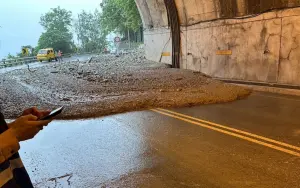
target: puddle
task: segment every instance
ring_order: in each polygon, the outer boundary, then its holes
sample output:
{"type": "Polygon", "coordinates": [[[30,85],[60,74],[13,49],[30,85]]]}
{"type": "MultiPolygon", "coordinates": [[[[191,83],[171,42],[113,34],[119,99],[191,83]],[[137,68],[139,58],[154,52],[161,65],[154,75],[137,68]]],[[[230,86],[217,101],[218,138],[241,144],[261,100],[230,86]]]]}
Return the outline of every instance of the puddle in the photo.
{"type": "Polygon", "coordinates": [[[58,183],[65,185],[79,187],[85,187],[92,182],[94,186],[129,173],[140,170],[146,167],[148,162],[151,158],[143,157],[143,154],[147,152],[148,147],[143,137],[130,128],[121,123],[112,117],[105,118],[70,121],[55,121],[50,124],[33,139],[22,143],[20,153],[23,161],[36,187],[51,187],[58,183]]]}

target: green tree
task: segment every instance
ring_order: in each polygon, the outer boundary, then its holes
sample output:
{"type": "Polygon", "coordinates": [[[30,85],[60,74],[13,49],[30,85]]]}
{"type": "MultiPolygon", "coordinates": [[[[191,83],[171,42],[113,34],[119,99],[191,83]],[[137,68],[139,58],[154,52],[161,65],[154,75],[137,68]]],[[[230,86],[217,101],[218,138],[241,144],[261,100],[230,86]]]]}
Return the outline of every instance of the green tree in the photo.
{"type": "Polygon", "coordinates": [[[42,15],[40,19],[40,23],[44,28],[45,30],[40,37],[38,42],[38,46],[35,50],[35,52],[40,49],[52,47],[56,50],[61,50],[66,53],[72,52],[72,46],[74,46],[72,39],[72,34],[70,31],[72,24],[72,15],[71,11],[67,11],[66,9],[63,9],[58,6],[57,8],[52,8],[49,12],[44,15],[42,15]]]}
{"type": "Polygon", "coordinates": [[[107,33],[115,31],[122,33],[125,33],[128,29],[130,30],[137,31],[140,27],[142,22],[136,5],[135,0],[102,0],[104,1],[100,4],[102,8],[102,13],[100,17],[101,19],[101,23],[102,27],[107,33]]]}
{"type": "Polygon", "coordinates": [[[100,15],[98,10],[96,9],[94,13],[89,13],[85,11],[83,11],[79,14],[78,15],[78,19],[75,23],[75,31],[77,35],[77,37],[81,44],[84,50],[89,52],[94,51],[100,51],[105,47],[106,43],[106,38],[104,33],[102,32],[100,22],[100,15]]]}
{"type": "Polygon", "coordinates": [[[18,58],[10,53],[7,55],[7,59],[15,59],[18,58]]]}
{"type": "Polygon", "coordinates": [[[47,30],[46,32],[42,33],[42,34],[39,39],[38,44],[38,49],[53,47],[56,50],[61,50],[66,53],[72,52],[72,44],[73,46],[72,38],[72,34],[69,32],[61,32],[57,30],[47,30]]]}
{"type": "Polygon", "coordinates": [[[72,26],[71,21],[72,21],[71,16],[72,18],[72,12],[65,9],[61,9],[59,5],[57,8],[51,8],[51,10],[47,13],[46,14],[41,16],[40,20],[40,24],[44,27],[45,30],[51,30],[56,29],[62,32],[69,32],[70,27],[72,26]]]}

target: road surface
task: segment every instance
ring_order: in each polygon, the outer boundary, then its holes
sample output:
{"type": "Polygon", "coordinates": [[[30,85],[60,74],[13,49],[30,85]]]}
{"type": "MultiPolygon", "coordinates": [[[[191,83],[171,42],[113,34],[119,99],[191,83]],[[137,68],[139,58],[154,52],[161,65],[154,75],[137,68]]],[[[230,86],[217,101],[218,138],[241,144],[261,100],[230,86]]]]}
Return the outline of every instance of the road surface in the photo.
{"type": "Polygon", "coordinates": [[[293,188],[300,187],[300,127],[299,123],[300,105],[300,97],[295,97],[262,93],[253,93],[249,98],[225,104],[205,105],[197,107],[176,109],[155,109],[146,111],[129,113],[94,119],[78,121],[56,121],[51,124],[32,140],[22,143],[20,152],[24,162],[36,187],[157,187],[255,187],[280,188],[284,187],[293,188]]]}

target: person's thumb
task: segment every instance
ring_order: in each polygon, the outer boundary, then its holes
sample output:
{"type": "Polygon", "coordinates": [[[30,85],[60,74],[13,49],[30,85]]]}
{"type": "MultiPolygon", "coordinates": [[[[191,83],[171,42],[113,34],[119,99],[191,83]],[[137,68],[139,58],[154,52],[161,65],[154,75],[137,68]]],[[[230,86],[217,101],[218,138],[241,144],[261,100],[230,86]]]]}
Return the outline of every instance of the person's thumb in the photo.
{"type": "Polygon", "coordinates": [[[25,118],[29,121],[34,121],[38,120],[38,117],[31,114],[30,115],[26,115],[25,118]]]}

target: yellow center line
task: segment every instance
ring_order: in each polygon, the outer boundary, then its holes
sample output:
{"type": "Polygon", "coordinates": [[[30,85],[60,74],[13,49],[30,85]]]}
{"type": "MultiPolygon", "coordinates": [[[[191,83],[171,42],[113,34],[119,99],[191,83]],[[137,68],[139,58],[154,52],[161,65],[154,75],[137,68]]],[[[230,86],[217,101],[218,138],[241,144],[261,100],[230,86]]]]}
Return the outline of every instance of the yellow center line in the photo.
{"type": "Polygon", "coordinates": [[[198,121],[204,123],[221,128],[232,131],[249,136],[259,139],[276,144],[292,149],[294,149],[300,151],[300,147],[299,147],[282,142],[278,141],[268,138],[251,133],[240,130],[226,126],[215,123],[208,121],[197,118],[183,114],[168,110],[159,108],[157,110],[163,111],[169,113],[186,118],[187,118],[198,121]]]}
{"type": "Polygon", "coordinates": [[[232,136],[245,140],[258,144],[271,148],[276,150],[290,154],[295,156],[300,157],[300,153],[287,149],[274,145],[257,140],[246,136],[231,132],[218,128],[214,127],[198,122],[188,119],[181,117],[165,112],[163,112],[157,109],[151,109],[151,111],[152,111],[177,119],[193,124],[203,127],[219,132],[232,136]]]}

